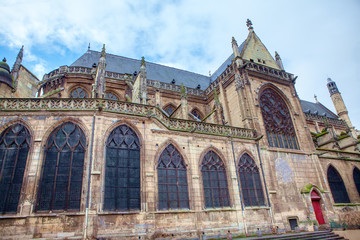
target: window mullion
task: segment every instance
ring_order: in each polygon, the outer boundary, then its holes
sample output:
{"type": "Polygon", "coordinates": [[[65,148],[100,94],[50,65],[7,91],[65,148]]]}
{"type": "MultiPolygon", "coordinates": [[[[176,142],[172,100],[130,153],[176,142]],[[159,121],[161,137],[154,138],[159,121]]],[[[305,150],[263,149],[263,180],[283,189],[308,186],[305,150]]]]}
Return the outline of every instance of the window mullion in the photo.
{"type": "Polygon", "coordinates": [[[51,199],[50,206],[50,210],[53,210],[53,205],[55,196],[56,184],[57,175],[59,164],[59,156],[61,152],[62,151],[58,151],[57,154],[57,160],[55,172],[54,177],[53,186],[51,199]]]}

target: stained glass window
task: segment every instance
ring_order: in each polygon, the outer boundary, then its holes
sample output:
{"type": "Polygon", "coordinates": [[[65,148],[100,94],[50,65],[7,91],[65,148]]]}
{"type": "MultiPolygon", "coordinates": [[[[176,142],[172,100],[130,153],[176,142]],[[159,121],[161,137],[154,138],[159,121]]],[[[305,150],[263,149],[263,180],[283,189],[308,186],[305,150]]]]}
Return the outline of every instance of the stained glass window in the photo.
{"type": "Polygon", "coordinates": [[[353,176],[354,182],[356,186],[359,196],[360,194],[360,171],[359,169],[355,167],[353,171],[353,176]]]}
{"type": "Polygon", "coordinates": [[[241,157],[239,162],[238,169],[243,197],[244,205],[247,206],[263,206],[265,201],[262,186],[259,170],[253,159],[245,152],[241,157]]]}
{"type": "Polygon", "coordinates": [[[223,162],[217,154],[213,151],[209,151],[204,157],[202,161],[201,168],[203,183],[205,203],[206,208],[212,208],[225,207],[230,205],[228,187],[225,167],[223,162]]]}
{"type": "Polygon", "coordinates": [[[118,100],[117,96],[110,92],[106,92],[105,95],[105,99],[117,101],[118,100]]]}
{"type": "Polygon", "coordinates": [[[260,104],[263,118],[266,129],[266,132],[269,144],[271,147],[286,148],[295,149],[299,149],[296,137],[295,131],[289,111],[287,106],[284,101],[280,96],[280,95],[273,90],[268,88],[261,93],[260,100],[260,104]]]}
{"type": "Polygon", "coordinates": [[[188,188],[187,179],[187,172],[185,163],[179,151],[175,148],[173,144],[169,144],[164,150],[161,154],[159,158],[157,167],[158,175],[158,182],[159,204],[159,209],[180,209],[189,208],[188,188]]]}
{"type": "Polygon", "coordinates": [[[72,92],[71,91],[70,98],[88,98],[87,92],[81,87],[79,87],[75,88],[72,92]]]}
{"type": "Polygon", "coordinates": [[[140,142],[135,132],[131,128],[126,125],[120,125],[111,132],[106,143],[106,158],[105,181],[104,210],[113,211],[123,211],[140,209],[140,142]]]}
{"type": "Polygon", "coordinates": [[[24,173],[29,149],[30,135],[28,129],[21,124],[17,123],[9,127],[1,134],[0,139],[0,212],[3,213],[17,212],[17,208],[20,196],[24,173]]]}
{"type": "Polygon", "coordinates": [[[340,175],[336,169],[332,166],[329,166],[327,173],[327,176],[332,195],[335,203],[350,203],[350,202],[344,183],[340,175]]]}
{"type": "Polygon", "coordinates": [[[59,210],[80,210],[84,162],[86,143],[85,135],[78,125],[71,122],[65,122],[54,130],[49,137],[45,149],[45,153],[38,196],[37,209],[38,211],[59,210]]]}

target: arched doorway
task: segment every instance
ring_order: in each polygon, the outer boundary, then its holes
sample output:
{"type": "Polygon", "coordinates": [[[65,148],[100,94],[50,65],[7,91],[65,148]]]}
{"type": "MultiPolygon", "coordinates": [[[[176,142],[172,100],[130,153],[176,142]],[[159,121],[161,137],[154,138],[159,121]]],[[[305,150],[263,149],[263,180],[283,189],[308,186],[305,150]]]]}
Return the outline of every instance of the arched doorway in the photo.
{"type": "Polygon", "coordinates": [[[317,220],[319,224],[325,224],[324,218],[322,212],[320,202],[321,198],[317,192],[316,191],[312,191],[311,194],[311,199],[315,214],[317,220]]]}

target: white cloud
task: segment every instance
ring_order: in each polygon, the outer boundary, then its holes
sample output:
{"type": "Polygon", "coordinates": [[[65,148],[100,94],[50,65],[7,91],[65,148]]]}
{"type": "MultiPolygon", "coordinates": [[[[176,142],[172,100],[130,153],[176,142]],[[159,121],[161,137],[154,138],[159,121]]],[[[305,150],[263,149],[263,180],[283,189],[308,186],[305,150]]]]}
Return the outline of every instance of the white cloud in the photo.
{"type": "Polygon", "coordinates": [[[328,75],[336,81],[349,109],[354,124],[360,128],[360,110],[356,107],[360,99],[358,92],[360,85],[359,77],[360,61],[357,55],[360,51],[360,35],[357,30],[360,23],[360,3],[355,0],[344,3],[333,0],[309,1],[287,1],[283,0],[273,1],[212,1],[204,0],[162,1],[158,0],[140,1],[132,0],[99,2],[95,0],[81,1],[64,0],[58,1],[33,0],[35,1],[15,0],[3,2],[0,11],[0,20],[4,23],[0,29],[0,46],[17,49],[24,44],[30,56],[38,56],[37,60],[26,59],[40,75],[42,70],[51,71],[52,61],[41,55],[50,54],[65,57],[70,54],[73,58],[66,63],[60,63],[52,68],[66,64],[70,64],[85,51],[89,41],[93,49],[101,51],[102,43],[106,43],[107,52],[139,59],[143,56],[149,61],[164,63],[171,66],[180,66],[184,69],[207,75],[210,69],[213,73],[231,53],[231,36],[235,37],[240,45],[248,33],[245,22],[248,17],[253,21],[255,31],[271,53],[277,50],[282,57],[286,70],[299,76],[297,83],[297,89],[301,98],[312,100],[315,92],[319,100],[332,109],[332,104],[325,85],[328,75]]]}

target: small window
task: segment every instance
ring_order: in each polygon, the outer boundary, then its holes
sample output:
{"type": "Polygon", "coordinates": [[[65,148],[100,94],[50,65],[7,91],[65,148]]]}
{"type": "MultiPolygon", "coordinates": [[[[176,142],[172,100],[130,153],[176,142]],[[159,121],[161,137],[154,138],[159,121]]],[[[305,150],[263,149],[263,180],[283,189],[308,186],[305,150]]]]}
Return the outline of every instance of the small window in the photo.
{"type": "Polygon", "coordinates": [[[332,166],[328,167],[327,176],[331,192],[335,203],[350,203],[350,200],[342,178],[336,169],[332,166]]]}
{"type": "Polygon", "coordinates": [[[200,113],[201,112],[196,109],[194,109],[191,113],[200,120],[202,119],[202,114],[200,113]]]}
{"type": "Polygon", "coordinates": [[[173,113],[176,108],[174,105],[171,104],[167,105],[164,109],[164,111],[168,113],[169,116],[173,113]]]}
{"type": "Polygon", "coordinates": [[[287,219],[289,220],[289,225],[290,223],[291,230],[295,230],[296,227],[298,227],[298,223],[296,218],[291,218],[287,219]]]}
{"type": "Polygon", "coordinates": [[[110,92],[106,92],[105,95],[105,99],[111,100],[118,101],[118,100],[117,96],[110,92]]]}
{"type": "Polygon", "coordinates": [[[88,98],[87,92],[81,87],[79,87],[75,88],[72,92],[71,91],[70,98],[88,98]]]}

